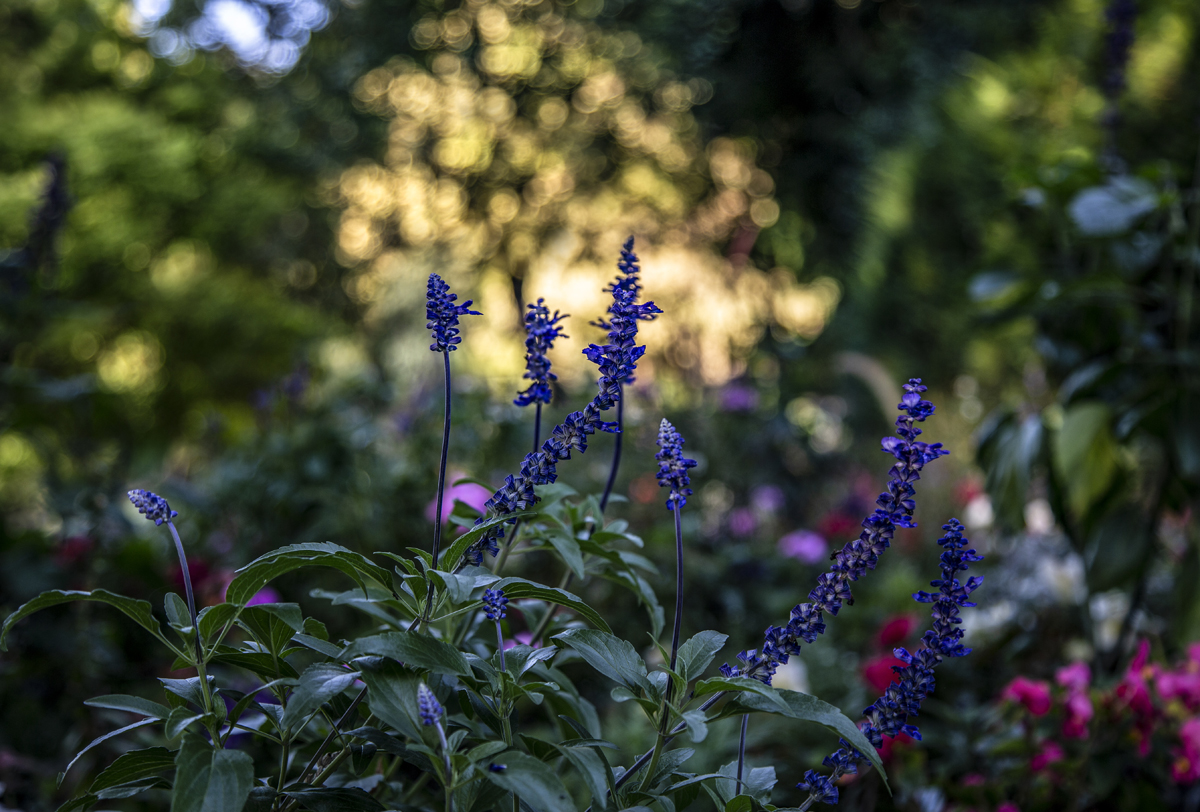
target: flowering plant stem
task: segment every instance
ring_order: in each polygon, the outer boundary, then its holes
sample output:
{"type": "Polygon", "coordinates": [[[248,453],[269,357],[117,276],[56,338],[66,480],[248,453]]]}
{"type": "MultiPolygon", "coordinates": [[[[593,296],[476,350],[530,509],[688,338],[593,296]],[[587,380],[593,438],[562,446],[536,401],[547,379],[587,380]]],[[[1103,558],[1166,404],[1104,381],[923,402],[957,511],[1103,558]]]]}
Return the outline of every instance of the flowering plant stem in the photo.
{"type": "Polygon", "coordinates": [[[212,699],[206,671],[206,664],[200,637],[197,612],[195,604],[193,587],[185,551],[179,533],[171,520],[167,519],[166,524],[172,536],[180,564],[187,605],[192,625],[197,672],[205,705],[204,709],[206,713],[212,713],[212,699]]]}
{"type": "MultiPolygon", "coordinates": [[[[451,387],[449,350],[443,348],[445,393],[444,420],[435,511],[435,532],[432,551],[433,568],[436,569],[439,561],[442,530],[442,514],[451,420],[451,387]]],[[[431,613],[434,589],[431,581],[427,593],[425,609],[421,618],[427,622],[431,613]]]]}
{"type": "Polygon", "coordinates": [[[605,510],[614,486],[621,458],[623,431],[623,386],[618,382],[617,387],[619,395],[617,401],[617,430],[614,437],[615,443],[613,457],[607,482],[600,503],[601,511],[605,510]]]}
{"type": "MultiPolygon", "coordinates": [[[[500,553],[493,561],[492,572],[498,575],[506,562],[522,524],[522,520],[517,520],[506,542],[503,546],[500,553]]],[[[542,413],[542,402],[536,403],[533,446],[533,454],[539,450],[540,440],[540,429],[542,413]]]]}

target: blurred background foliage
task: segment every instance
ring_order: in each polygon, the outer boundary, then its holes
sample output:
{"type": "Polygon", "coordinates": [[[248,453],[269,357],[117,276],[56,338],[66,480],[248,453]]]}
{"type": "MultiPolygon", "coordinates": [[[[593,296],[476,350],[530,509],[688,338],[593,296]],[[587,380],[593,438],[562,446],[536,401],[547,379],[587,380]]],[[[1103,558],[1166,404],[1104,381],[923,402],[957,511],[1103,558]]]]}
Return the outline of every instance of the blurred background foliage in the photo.
{"type": "MultiPolygon", "coordinates": [[[[652,558],[669,560],[669,529],[649,461],[659,415],[669,414],[701,463],[684,525],[690,539],[686,623],[731,633],[730,657],[804,596],[831,546],[852,537],[885,477],[875,439],[888,432],[901,379],[923,375],[940,407],[927,432],[955,452],[921,483],[919,522],[821,643],[779,676],[781,686],[810,690],[856,715],[896,640],[879,636],[912,611],[908,595],[933,574],[935,529],[952,514],[964,519],[991,567],[970,658],[948,669],[926,719],[927,742],[896,757],[898,793],[890,800],[869,777],[843,790],[850,808],[940,809],[946,801],[996,809],[1028,762],[998,757],[994,697],[1014,674],[1047,677],[1068,660],[1089,661],[1099,682],[1117,680],[1139,637],[1172,662],[1200,633],[1200,565],[1194,519],[1200,464],[1195,298],[1200,255],[1198,6],[1184,0],[977,0],[359,1],[279,0],[11,0],[0,7],[0,609],[7,611],[41,589],[107,587],[159,602],[176,577],[160,538],[131,523],[126,489],[152,486],[180,509],[202,595],[218,599],[233,568],[282,543],[331,540],[364,551],[427,545],[437,450],[438,365],[425,346],[423,280],[434,269],[487,315],[467,323],[458,368],[452,467],[492,483],[517,466],[532,429],[511,400],[521,385],[523,304],[539,297],[572,316],[554,361],[562,383],[547,420],[580,404],[593,374],[578,351],[592,341],[621,239],[636,234],[647,295],[667,312],[642,331],[649,349],[627,412],[631,435],[616,510],[644,532],[652,558]],[[987,774],[988,797],[955,794],[966,775],[987,774]]],[[[54,777],[75,747],[112,725],[78,703],[164,673],[120,620],[79,607],[29,620],[0,669],[0,806],[54,809],[54,777]]],[[[1066,791],[1046,773],[1023,784],[1020,808],[1195,808],[1200,799],[1137,764],[1131,743],[1105,764],[1125,786],[1066,791]]],[[[789,766],[811,761],[829,742],[752,725],[751,760],[789,766]]],[[[607,472],[606,444],[566,473],[576,488],[598,488],[607,472]]],[[[612,625],[634,638],[646,619],[612,598],[612,625]]],[[[716,765],[734,749],[733,733],[711,737],[700,756],[716,765]]],[[[297,576],[280,586],[294,600],[323,584],[297,576]]],[[[356,622],[326,610],[331,631],[356,622]]],[[[526,559],[526,574],[558,578],[526,559]]]]}

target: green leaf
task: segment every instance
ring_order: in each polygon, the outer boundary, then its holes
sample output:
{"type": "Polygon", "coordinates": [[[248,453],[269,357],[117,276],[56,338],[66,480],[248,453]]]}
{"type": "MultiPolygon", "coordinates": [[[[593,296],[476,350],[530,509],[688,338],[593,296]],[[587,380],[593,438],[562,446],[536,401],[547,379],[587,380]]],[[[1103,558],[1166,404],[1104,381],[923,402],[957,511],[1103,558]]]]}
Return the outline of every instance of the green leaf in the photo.
{"type": "MultiPolygon", "coordinates": [[[[419,742],[423,740],[417,704],[417,689],[421,680],[416,673],[388,660],[360,660],[361,677],[368,687],[367,704],[373,714],[388,725],[413,741],[419,742]]],[[[384,750],[385,744],[375,739],[368,739],[384,750]]]]}
{"type": "Polygon", "coordinates": [[[166,721],[164,732],[168,739],[176,739],[192,724],[204,718],[205,714],[201,713],[186,707],[174,708],[166,721]]]}
{"type": "Polygon", "coordinates": [[[440,585],[452,603],[459,604],[469,601],[472,593],[476,588],[494,583],[499,577],[477,567],[465,567],[459,573],[455,573],[432,570],[428,573],[429,577],[440,585]]]}
{"type": "Polygon", "coordinates": [[[94,793],[112,787],[159,774],[175,767],[175,752],[162,747],[153,747],[124,753],[100,773],[92,783],[89,791],[94,793]]]}
{"type": "Polygon", "coordinates": [[[151,718],[152,719],[144,719],[113,731],[96,738],[74,756],[62,773],[58,775],[58,784],[61,785],[63,779],[70,769],[82,756],[93,748],[105,741],[132,730],[155,723],[159,720],[151,718]]]}
{"type": "Polygon", "coordinates": [[[684,720],[687,724],[687,730],[691,739],[694,743],[698,743],[704,740],[707,735],[707,715],[705,711],[696,708],[695,710],[687,711],[682,714],[684,720]]]}
{"type": "Polygon", "coordinates": [[[317,663],[306,669],[300,676],[298,685],[291,695],[282,718],[282,724],[285,729],[291,730],[327,702],[353,685],[360,675],[358,671],[348,671],[339,666],[325,663],[317,663]]]}
{"type": "Polygon", "coordinates": [[[506,665],[509,673],[519,678],[540,662],[551,659],[559,652],[555,647],[539,648],[532,648],[528,646],[519,644],[505,651],[506,659],[506,665]]]}
{"type": "Polygon", "coordinates": [[[221,646],[210,658],[210,662],[214,662],[231,665],[245,669],[266,680],[273,680],[277,678],[295,678],[299,676],[294,667],[280,656],[258,651],[244,651],[225,646],[221,646]]]}
{"type": "Polygon", "coordinates": [[[508,577],[493,585],[492,589],[503,589],[510,599],[531,598],[542,600],[572,609],[594,626],[606,632],[611,632],[610,627],[598,613],[576,596],[564,590],[545,586],[520,578],[508,577]]]}
{"type": "Polygon", "coordinates": [[[105,695],[83,701],[85,705],[93,707],[125,711],[156,719],[165,720],[170,713],[171,709],[159,703],[139,697],[126,695],[105,695]]]}
{"type": "MultiPolygon", "coordinates": [[[[199,676],[181,679],[158,678],[166,690],[200,707],[204,707],[204,701],[199,676]]],[[[215,677],[210,675],[208,679],[210,684],[214,681],[215,677]]]]}
{"type": "Polygon", "coordinates": [[[85,795],[77,797],[58,807],[57,812],[72,812],[85,809],[93,805],[99,800],[98,796],[89,793],[85,795]]]}
{"type": "Polygon", "coordinates": [[[318,638],[305,634],[296,634],[292,640],[331,659],[337,659],[342,651],[342,647],[318,638]]]}
{"type": "Polygon", "coordinates": [[[1105,494],[1118,469],[1118,448],[1110,430],[1112,415],[1108,405],[1095,401],[1074,404],[1066,411],[1061,428],[1054,437],[1054,463],[1057,474],[1067,487],[1067,501],[1074,515],[1082,519],[1093,505],[1105,494]]]}
{"type": "Polygon", "coordinates": [[[569,794],[552,768],[538,759],[517,751],[509,751],[496,756],[492,763],[505,768],[500,771],[494,771],[485,766],[481,771],[487,780],[507,791],[515,794],[539,812],[577,812],[569,794]]]}
{"type": "Polygon", "coordinates": [[[582,579],[586,576],[584,561],[579,542],[567,532],[561,532],[552,528],[545,538],[558,553],[563,562],[568,566],[577,578],[582,579]]]}
{"type": "Polygon", "coordinates": [[[458,650],[449,644],[433,638],[410,632],[391,632],[358,639],[340,653],[339,658],[347,661],[367,655],[384,656],[415,669],[426,669],[437,673],[470,676],[471,670],[465,658],[458,650]]]}
{"type": "Polygon", "coordinates": [[[207,641],[213,639],[233,620],[239,615],[243,608],[235,604],[222,603],[212,606],[203,608],[198,614],[198,625],[203,639],[207,641]]]}
{"type": "Polygon", "coordinates": [[[677,659],[677,669],[687,683],[701,676],[728,640],[728,636],[711,630],[706,630],[699,633],[690,638],[679,647],[677,659]]]}
{"type": "Polygon", "coordinates": [[[723,691],[741,693],[747,692],[759,696],[775,708],[775,712],[787,715],[788,707],[778,691],[752,678],[740,677],[716,677],[698,682],[693,694],[697,698],[723,691]]]}
{"type": "Polygon", "coordinates": [[[168,619],[169,623],[178,628],[191,628],[192,622],[187,605],[181,597],[173,592],[168,592],[165,597],[164,602],[164,609],[168,619]]]}
{"type": "Polygon", "coordinates": [[[608,791],[615,781],[610,767],[597,751],[587,748],[574,748],[556,744],[557,750],[569,761],[583,779],[591,797],[591,803],[600,810],[607,809],[608,791]]]}
{"type": "Polygon", "coordinates": [[[253,635],[256,640],[272,654],[279,655],[285,648],[295,634],[303,632],[303,618],[299,605],[292,603],[262,604],[244,608],[238,623],[253,635]]]}
{"type": "Polygon", "coordinates": [[[162,635],[160,624],[154,617],[151,605],[147,602],[99,589],[92,592],[52,590],[43,593],[21,606],[5,620],[0,630],[0,651],[7,651],[6,637],[13,626],[22,619],[42,609],[64,603],[80,601],[89,601],[105,603],[118,609],[151,633],[162,642],[167,642],[162,635]]]}
{"type": "Polygon", "coordinates": [[[473,763],[483,759],[487,759],[506,749],[507,745],[501,741],[493,741],[481,744],[473,748],[467,752],[466,756],[469,762],[473,763]]]}
{"type": "Polygon", "coordinates": [[[476,526],[458,538],[441,554],[438,566],[447,571],[453,570],[458,564],[467,550],[479,540],[489,530],[512,519],[519,519],[534,515],[532,511],[525,511],[489,519],[476,526]]]}
{"type": "Polygon", "coordinates": [[[316,812],[378,812],[385,809],[383,805],[363,790],[356,787],[333,788],[329,787],[309,787],[297,790],[285,790],[282,794],[297,801],[302,808],[316,812]]]}
{"type": "Polygon", "coordinates": [[[243,808],[253,785],[253,761],[247,753],[235,750],[217,749],[198,735],[188,734],[184,739],[175,761],[177,769],[172,796],[171,812],[237,812],[243,808]]]}
{"type": "Polygon", "coordinates": [[[339,570],[352,579],[365,593],[366,582],[364,578],[373,580],[391,591],[392,587],[392,578],[389,572],[360,554],[330,542],[289,545],[268,553],[238,570],[226,593],[227,602],[244,605],[268,583],[281,575],[303,567],[324,566],[339,570]]]}
{"type": "Polygon", "coordinates": [[[757,693],[744,693],[737,698],[734,709],[726,706],[721,715],[732,715],[740,709],[746,709],[777,714],[800,720],[817,723],[831,730],[847,741],[870,761],[883,780],[886,788],[891,792],[884,768],[877,752],[856,725],[837,708],[808,694],[782,689],[773,689],[786,708],[781,712],[777,704],[757,693]]]}
{"type": "Polygon", "coordinates": [[[639,689],[647,693],[651,690],[645,663],[630,643],[609,633],[591,629],[570,629],[553,637],[576,652],[596,670],[630,689],[639,689]]]}

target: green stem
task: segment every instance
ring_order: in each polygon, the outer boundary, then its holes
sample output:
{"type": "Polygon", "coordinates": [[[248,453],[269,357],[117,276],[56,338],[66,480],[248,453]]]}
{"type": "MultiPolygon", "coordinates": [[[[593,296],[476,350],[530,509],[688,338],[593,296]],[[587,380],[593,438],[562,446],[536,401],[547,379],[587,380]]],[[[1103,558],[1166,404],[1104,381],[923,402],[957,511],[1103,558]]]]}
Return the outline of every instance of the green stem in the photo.
{"type": "Polygon", "coordinates": [[[742,718],[739,745],[736,777],[738,784],[738,793],[741,794],[741,789],[743,778],[747,732],[748,728],[748,714],[744,714],[742,718]]]}
{"type": "Polygon", "coordinates": [[[615,436],[614,452],[609,474],[600,504],[601,511],[605,510],[614,486],[621,459],[623,428],[623,387],[618,383],[619,396],[617,403],[617,432],[615,436]]]}
{"type": "MultiPolygon", "coordinates": [[[[192,581],[182,540],[173,522],[168,519],[166,523],[173,539],[180,565],[185,590],[186,600],[192,625],[197,671],[200,682],[205,712],[212,713],[213,707],[210,687],[207,679],[205,658],[203,652],[198,624],[198,616],[195,604],[192,581]]],[[[217,741],[214,734],[213,740],[217,741]]]]}
{"type": "MultiPolygon", "coordinates": [[[[449,354],[449,348],[443,349],[445,390],[444,397],[445,402],[443,431],[435,511],[435,533],[432,551],[433,568],[436,569],[439,562],[443,520],[442,515],[451,421],[451,384],[449,354]]],[[[432,608],[434,589],[431,581],[427,593],[426,605],[422,617],[427,620],[432,608]]]]}

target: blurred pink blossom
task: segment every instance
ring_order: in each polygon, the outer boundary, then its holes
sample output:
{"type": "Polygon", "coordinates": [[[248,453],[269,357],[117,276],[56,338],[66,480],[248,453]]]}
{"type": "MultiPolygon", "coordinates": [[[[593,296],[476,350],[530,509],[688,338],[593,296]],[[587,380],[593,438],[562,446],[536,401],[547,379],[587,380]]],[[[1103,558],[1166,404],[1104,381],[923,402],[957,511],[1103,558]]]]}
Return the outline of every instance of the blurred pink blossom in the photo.
{"type": "Polygon", "coordinates": [[[1033,716],[1042,716],[1049,712],[1051,705],[1050,687],[1047,682],[1030,680],[1022,676],[1018,676],[1005,687],[1001,694],[1001,699],[1022,704],[1033,716]]]}
{"type": "Polygon", "coordinates": [[[249,600],[246,605],[251,606],[263,604],[271,604],[280,602],[281,596],[275,589],[269,586],[265,586],[253,596],[249,600]]]}
{"type": "Polygon", "coordinates": [[[779,539],[778,548],[781,555],[796,559],[806,564],[815,564],[822,561],[828,553],[828,545],[825,538],[809,530],[800,529],[787,534],[779,539]]]}
{"type": "MultiPolygon", "coordinates": [[[[486,488],[474,483],[463,483],[448,487],[445,492],[443,502],[441,520],[443,524],[447,521],[453,510],[455,500],[460,501],[482,513],[485,511],[485,503],[492,495],[486,488]]],[[[436,505],[436,494],[435,498],[428,503],[425,512],[425,516],[428,521],[433,522],[435,517],[436,505]]],[[[449,476],[447,481],[453,481],[462,477],[462,473],[449,476]]]]}
{"type": "Polygon", "coordinates": [[[1045,741],[1038,753],[1035,754],[1031,760],[1031,769],[1036,772],[1044,771],[1049,765],[1063,760],[1064,756],[1064,752],[1059,744],[1053,741],[1045,741]]]}
{"type": "Polygon", "coordinates": [[[1088,736],[1088,725],[1094,714],[1092,702],[1086,692],[1074,692],[1069,695],[1065,703],[1066,715],[1063,722],[1062,734],[1066,738],[1085,740],[1088,736]]]}
{"type": "Polygon", "coordinates": [[[1200,779],[1200,718],[1191,718],[1182,724],[1179,732],[1181,747],[1173,749],[1174,760],[1171,768],[1172,778],[1178,783],[1193,783],[1200,779]]]}
{"type": "Polygon", "coordinates": [[[1084,662],[1078,661],[1058,669],[1055,676],[1055,682],[1073,692],[1085,691],[1089,688],[1091,680],[1091,672],[1089,666],[1084,662]]]}
{"type": "Polygon", "coordinates": [[[1019,806],[1012,802],[1007,801],[1002,803],[997,807],[996,812],[1020,812],[1019,806]]]}
{"type": "MultiPolygon", "coordinates": [[[[513,639],[504,639],[504,646],[505,650],[510,649],[517,645],[529,645],[533,634],[529,631],[516,632],[513,639]]],[[[534,648],[541,648],[540,642],[531,646],[534,648]]]]}
{"type": "Polygon", "coordinates": [[[748,508],[742,507],[732,510],[729,517],[729,523],[730,531],[735,537],[743,538],[752,535],[756,529],[757,523],[753,512],[748,508]]]}

